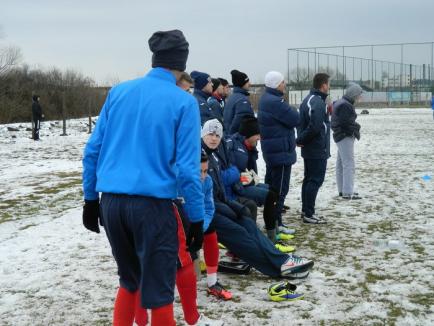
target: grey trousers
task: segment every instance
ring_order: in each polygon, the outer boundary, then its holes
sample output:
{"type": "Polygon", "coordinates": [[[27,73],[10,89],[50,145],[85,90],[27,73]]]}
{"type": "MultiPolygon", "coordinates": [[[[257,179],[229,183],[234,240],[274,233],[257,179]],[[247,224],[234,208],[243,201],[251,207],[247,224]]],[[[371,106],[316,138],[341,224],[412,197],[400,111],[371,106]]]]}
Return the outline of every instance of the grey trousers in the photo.
{"type": "Polygon", "coordinates": [[[338,148],[337,154],[336,171],[336,179],[338,190],[338,192],[344,195],[352,195],[354,192],[355,166],[354,153],[354,147],[355,137],[347,137],[337,143],[336,144],[338,148]]]}

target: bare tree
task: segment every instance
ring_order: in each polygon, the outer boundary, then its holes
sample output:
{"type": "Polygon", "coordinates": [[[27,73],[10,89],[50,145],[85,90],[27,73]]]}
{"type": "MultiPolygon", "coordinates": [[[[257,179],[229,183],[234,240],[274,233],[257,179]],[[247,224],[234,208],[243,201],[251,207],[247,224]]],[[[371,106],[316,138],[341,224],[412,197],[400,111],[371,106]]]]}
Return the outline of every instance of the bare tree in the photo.
{"type": "Polygon", "coordinates": [[[0,48],[0,75],[4,74],[14,67],[20,63],[22,57],[20,48],[19,48],[15,46],[6,46],[0,48]]]}

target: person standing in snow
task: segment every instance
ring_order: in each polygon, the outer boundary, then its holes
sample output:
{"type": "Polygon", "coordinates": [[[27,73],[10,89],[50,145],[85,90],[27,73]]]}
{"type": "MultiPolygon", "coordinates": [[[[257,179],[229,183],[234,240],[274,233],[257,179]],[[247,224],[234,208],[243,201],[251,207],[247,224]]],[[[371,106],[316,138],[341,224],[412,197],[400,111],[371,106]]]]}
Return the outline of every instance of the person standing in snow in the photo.
{"type": "Polygon", "coordinates": [[[275,71],[269,71],[265,77],[265,92],[262,96],[259,103],[258,120],[260,128],[261,140],[261,147],[264,160],[266,164],[266,171],[265,182],[273,189],[277,192],[279,196],[276,207],[276,218],[278,225],[283,231],[288,229],[284,225],[282,219],[282,215],[284,208],[284,202],[289,191],[290,178],[292,166],[297,161],[295,138],[295,127],[299,125],[300,120],[298,112],[287,104],[282,96],[285,89],[285,82],[282,74],[275,71]]]}
{"type": "Polygon", "coordinates": [[[44,117],[41,106],[39,102],[41,98],[37,95],[33,95],[32,100],[32,113],[33,129],[33,133],[32,138],[36,141],[40,139],[39,137],[39,133],[41,121],[44,117]]]}
{"type": "Polygon", "coordinates": [[[304,160],[304,177],[302,187],[302,212],[301,216],[304,223],[317,224],[325,224],[326,220],[315,212],[315,203],[318,192],[324,181],[327,165],[327,161],[330,156],[330,129],[329,112],[325,101],[330,87],[328,74],[323,73],[319,73],[314,76],[313,83],[313,88],[308,95],[303,101],[299,108],[300,118],[300,123],[298,131],[298,136],[296,140],[297,146],[301,147],[301,155],[304,160]]]}
{"type": "Polygon", "coordinates": [[[207,100],[211,96],[212,92],[212,83],[210,75],[206,73],[198,71],[192,71],[190,75],[194,82],[194,88],[193,95],[198,102],[199,106],[201,121],[201,126],[207,121],[216,118],[212,109],[208,104],[207,100]]]}
{"type": "Polygon", "coordinates": [[[357,116],[354,105],[358,100],[363,92],[363,90],[358,84],[351,84],[346,90],[344,96],[333,104],[333,112],[331,118],[331,128],[333,132],[333,138],[338,148],[336,166],[336,178],[339,196],[345,199],[361,199],[360,195],[354,192],[355,163],[354,156],[354,147],[355,139],[360,140],[360,125],[356,122],[357,116]]]}
{"type": "Polygon", "coordinates": [[[251,104],[248,98],[249,94],[250,83],[249,78],[246,74],[237,70],[232,70],[231,73],[233,86],[234,86],[232,95],[228,98],[225,106],[224,115],[224,128],[225,134],[230,135],[234,134],[238,132],[241,121],[244,117],[249,116],[254,117],[254,112],[251,104]]]}
{"type": "Polygon", "coordinates": [[[200,177],[200,117],[197,103],[193,97],[178,87],[176,83],[186,66],[189,44],[180,30],[155,32],[148,41],[152,56],[152,69],[144,77],[122,83],[112,88],[107,97],[94,130],[85,148],[83,162],[83,187],[84,193],[83,224],[88,230],[99,233],[99,219],[103,224],[117,264],[120,284],[114,306],[113,325],[132,325],[136,314],[134,307],[136,300],[140,300],[140,309],[151,309],[151,325],[175,325],[173,306],[178,250],[178,220],[174,213],[173,200],[177,195],[178,187],[183,189],[185,203],[184,207],[190,220],[190,227],[186,239],[189,251],[195,252],[201,248],[203,237],[204,198],[200,177]],[[101,202],[98,193],[102,193],[101,202]]]}
{"type": "Polygon", "coordinates": [[[223,122],[223,115],[224,105],[225,103],[223,97],[224,88],[222,84],[221,83],[220,79],[212,78],[212,87],[213,91],[211,96],[207,99],[208,104],[211,108],[216,119],[217,118],[222,124],[223,122]]]}

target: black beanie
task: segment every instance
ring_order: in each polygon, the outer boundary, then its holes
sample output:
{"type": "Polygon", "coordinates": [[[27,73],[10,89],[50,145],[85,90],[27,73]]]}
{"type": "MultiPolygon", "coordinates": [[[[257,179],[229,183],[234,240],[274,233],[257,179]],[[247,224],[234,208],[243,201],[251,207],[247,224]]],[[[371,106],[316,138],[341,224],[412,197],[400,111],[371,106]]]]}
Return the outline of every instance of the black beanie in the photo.
{"type": "Polygon", "coordinates": [[[219,79],[215,78],[212,78],[211,82],[212,81],[213,88],[212,86],[213,92],[215,92],[218,87],[219,87],[221,83],[219,79]]]}
{"type": "Polygon", "coordinates": [[[154,33],[151,37],[148,42],[150,50],[153,52],[152,61],[152,68],[160,67],[182,71],[186,70],[186,63],[189,51],[189,44],[180,30],[174,30],[170,31],[159,31],[154,33]]]}
{"type": "Polygon", "coordinates": [[[237,70],[233,70],[230,72],[232,76],[232,81],[233,85],[242,88],[249,80],[248,76],[244,73],[237,70]]]}
{"type": "Polygon", "coordinates": [[[39,95],[33,95],[32,98],[33,101],[37,102],[39,97],[39,95]]]}
{"type": "Polygon", "coordinates": [[[243,119],[240,124],[239,130],[239,134],[247,138],[248,138],[254,135],[258,135],[260,134],[258,122],[256,117],[251,117],[250,116],[243,118],[243,119]]]}

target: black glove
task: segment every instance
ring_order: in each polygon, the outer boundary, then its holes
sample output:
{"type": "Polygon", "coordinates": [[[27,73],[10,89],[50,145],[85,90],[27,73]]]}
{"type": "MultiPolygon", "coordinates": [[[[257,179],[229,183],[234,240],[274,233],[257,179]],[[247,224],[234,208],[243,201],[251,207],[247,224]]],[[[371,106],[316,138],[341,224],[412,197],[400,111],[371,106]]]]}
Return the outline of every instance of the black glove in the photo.
{"type": "Polygon", "coordinates": [[[203,238],[203,221],[199,221],[201,222],[191,222],[190,225],[189,230],[186,241],[187,242],[188,250],[193,253],[198,251],[202,248],[203,238]]]}
{"type": "Polygon", "coordinates": [[[83,225],[89,230],[93,232],[100,233],[99,225],[98,224],[100,215],[99,210],[99,200],[85,200],[85,203],[83,207],[83,225]]]}

